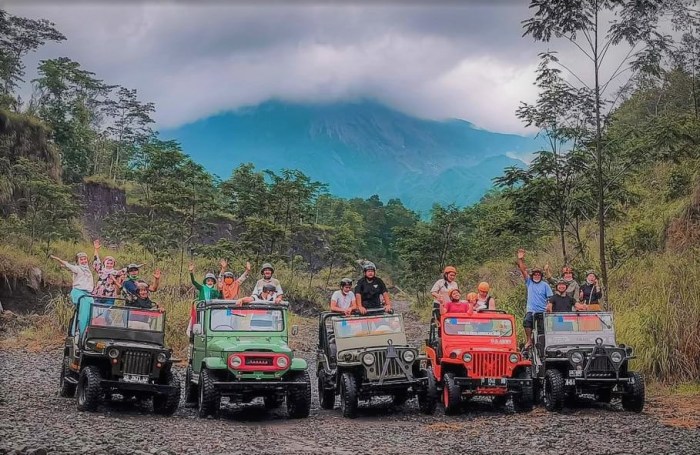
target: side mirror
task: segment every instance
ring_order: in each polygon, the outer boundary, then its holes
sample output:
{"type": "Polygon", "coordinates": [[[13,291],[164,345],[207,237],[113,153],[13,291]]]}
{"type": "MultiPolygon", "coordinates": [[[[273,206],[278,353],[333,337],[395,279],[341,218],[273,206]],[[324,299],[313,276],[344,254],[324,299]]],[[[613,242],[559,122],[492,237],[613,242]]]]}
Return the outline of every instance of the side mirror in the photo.
{"type": "Polygon", "coordinates": [[[202,325],[198,323],[193,325],[193,329],[192,330],[193,334],[198,335],[202,335],[203,331],[202,329],[202,325]]]}
{"type": "Polygon", "coordinates": [[[298,333],[299,329],[298,325],[292,325],[291,330],[291,332],[292,336],[296,336],[298,333]]]}

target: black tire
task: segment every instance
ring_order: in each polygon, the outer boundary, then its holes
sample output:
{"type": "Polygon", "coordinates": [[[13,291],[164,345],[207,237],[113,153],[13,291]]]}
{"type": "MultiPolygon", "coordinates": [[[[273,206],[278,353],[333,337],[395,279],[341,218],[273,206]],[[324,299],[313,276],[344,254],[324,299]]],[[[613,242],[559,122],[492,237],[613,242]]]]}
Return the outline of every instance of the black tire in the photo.
{"type": "Polygon", "coordinates": [[[170,416],[175,413],[179,405],[181,393],[181,386],[179,378],[171,371],[168,371],[162,384],[171,386],[172,388],[168,394],[164,395],[153,395],[153,409],[155,414],[170,416]]]}
{"type": "Polygon", "coordinates": [[[102,379],[99,368],[95,366],[86,366],[81,372],[77,387],[77,407],[78,411],[95,411],[97,408],[101,400],[104,393],[101,386],[101,379],[102,379]]]}
{"type": "Polygon", "coordinates": [[[319,404],[322,409],[331,410],[334,408],[335,402],[335,390],[326,388],[326,382],[325,375],[321,372],[318,376],[318,382],[317,380],[318,388],[319,404]]]}
{"type": "MultiPolygon", "coordinates": [[[[533,408],[535,399],[534,394],[534,390],[531,381],[530,385],[523,385],[520,393],[513,395],[513,407],[516,412],[530,412],[533,408]]],[[[526,367],[521,369],[515,377],[519,379],[532,379],[531,367],[526,367]]]]}
{"type": "Polygon", "coordinates": [[[425,414],[432,415],[435,411],[438,399],[437,382],[431,367],[426,368],[428,369],[421,370],[421,377],[427,377],[427,384],[426,388],[418,393],[418,402],[420,411],[425,414]]]}
{"type": "Polygon", "coordinates": [[[192,381],[193,373],[192,366],[189,364],[186,370],[185,385],[185,403],[189,404],[193,404],[198,402],[199,389],[197,384],[192,381]]]}
{"type": "Polygon", "coordinates": [[[341,378],[341,389],[340,394],[342,415],[347,418],[355,418],[357,413],[358,403],[358,394],[356,377],[350,372],[343,372],[341,378]]]}
{"type": "Polygon", "coordinates": [[[311,383],[308,371],[305,370],[301,371],[294,371],[288,374],[290,381],[303,382],[306,384],[301,387],[290,387],[287,391],[286,402],[287,400],[287,413],[289,418],[297,419],[298,418],[304,418],[309,416],[311,404],[311,383]]]}
{"type": "Polygon", "coordinates": [[[643,411],[645,400],[645,383],[644,378],[640,373],[634,372],[629,372],[629,376],[634,382],[625,386],[625,393],[622,397],[622,406],[625,410],[639,413],[643,411]]]}
{"type": "Polygon", "coordinates": [[[553,412],[560,411],[563,406],[565,396],[564,383],[563,377],[559,371],[554,369],[548,369],[545,374],[544,382],[543,399],[545,407],[548,411],[553,412]]]}
{"type": "Polygon", "coordinates": [[[612,399],[612,389],[599,389],[595,395],[595,398],[597,402],[604,403],[610,403],[612,399]]]}
{"type": "Polygon", "coordinates": [[[278,408],[283,404],[284,398],[277,395],[269,395],[263,397],[264,407],[268,410],[273,410],[278,408]]]}
{"type": "Polygon", "coordinates": [[[199,383],[198,406],[198,413],[199,417],[206,417],[210,415],[217,417],[220,410],[221,396],[214,386],[215,379],[213,373],[206,368],[201,369],[199,383]]]}
{"type": "Polygon", "coordinates": [[[71,374],[70,373],[69,364],[70,366],[70,360],[68,356],[64,356],[62,363],[61,373],[60,377],[59,388],[59,396],[69,398],[74,398],[76,389],[76,384],[71,383],[65,380],[67,375],[71,374]]]}
{"type": "Polygon", "coordinates": [[[452,373],[445,373],[443,377],[443,402],[446,415],[455,415],[459,413],[461,409],[461,387],[455,383],[454,374],[452,373]]]}
{"type": "Polygon", "coordinates": [[[498,395],[492,397],[491,402],[493,407],[498,409],[502,409],[506,407],[508,400],[508,395],[498,395]]]}

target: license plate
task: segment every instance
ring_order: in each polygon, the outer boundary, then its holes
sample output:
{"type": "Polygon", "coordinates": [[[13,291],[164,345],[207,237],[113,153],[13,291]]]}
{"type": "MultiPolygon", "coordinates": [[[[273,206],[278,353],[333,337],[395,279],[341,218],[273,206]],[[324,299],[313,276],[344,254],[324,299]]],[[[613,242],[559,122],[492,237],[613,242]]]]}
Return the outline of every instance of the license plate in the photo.
{"type": "Polygon", "coordinates": [[[502,378],[482,378],[481,381],[481,385],[484,386],[493,386],[491,387],[500,386],[506,386],[507,384],[506,379],[502,378]]]}
{"type": "Polygon", "coordinates": [[[574,386],[575,384],[575,379],[565,379],[565,385],[568,386],[574,386]]]}
{"type": "Polygon", "coordinates": [[[148,383],[149,377],[145,375],[125,374],[123,378],[124,382],[144,383],[148,383]]]}

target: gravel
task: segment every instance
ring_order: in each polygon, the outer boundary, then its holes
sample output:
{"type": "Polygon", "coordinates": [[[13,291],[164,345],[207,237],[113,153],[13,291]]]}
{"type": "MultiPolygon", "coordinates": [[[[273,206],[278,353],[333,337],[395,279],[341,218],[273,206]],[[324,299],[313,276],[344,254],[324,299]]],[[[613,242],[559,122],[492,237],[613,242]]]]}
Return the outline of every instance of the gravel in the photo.
{"type": "MultiPolygon", "coordinates": [[[[475,399],[468,403],[464,414],[454,417],[445,417],[440,406],[433,417],[419,414],[415,400],[408,401],[402,408],[394,408],[386,400],[375,400],[371,406],[361,406],[358,419],[342,419],[339,409],[328,411],[319,409],[316,391],[313,347],[316,335],[313,322],[301,328],[298,344],[304,351],[298,353],[309,361],[313,395],[312,412],[308,419],[287,420],[283,408],[267,413],[259,402],[248,405],[226,405],[219,419],[197,419],[194,408],[181,406],[173,417],[163,417],[151,415],[150,404],[139,405],[117,401],[103,405],[94,413],[77,412],[74,399],[59,398],[57,393],[61,356],[60,351],[34,353],[12,350],[0,352],[0,454],[40,454],[59,453],[82,454],[198,454],[206,453],[285,454],[319,453],[348,454],[384,453],[566,454],[700,454],[700,428],[683,429],[664,425],[655,414],[623,412],[619,404],[602,405],[591,402],[584,402],[559,414],[549,413],[539,406],[529,414],[516,414],[509,408],[504,411],[495,411],[486,400],[475,399]]],[[[419,338],[425,336],[416,328],[417,322],[409,319],[411,330],[419,338]]]]}

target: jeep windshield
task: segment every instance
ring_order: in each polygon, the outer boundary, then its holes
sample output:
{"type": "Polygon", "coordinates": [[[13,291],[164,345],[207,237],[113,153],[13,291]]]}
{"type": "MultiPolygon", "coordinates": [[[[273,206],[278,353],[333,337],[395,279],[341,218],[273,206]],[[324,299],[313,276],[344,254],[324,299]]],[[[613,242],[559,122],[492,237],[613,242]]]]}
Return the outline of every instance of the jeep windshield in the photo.
{"type": "Polygon", "coordinates": [[[397,315],[385,315],[383,316],[358,318],[350,319],[340,319],[334,321],[335,332],[337,338],[342,338],[363,337],[367,336],[396,334],[403,333],[403,328],[402,319],[397,315]]]}
{"type": "Polygon", "coordinates": [[[279,332],[284,330],[284,319],[282,310],[272,309],[256,309],[234,308],[217,308],[210,311],[210,330],[215,331],[235,331],[258,332],[279,332]]]}
{"type": "Polygon", "coordinates": [[[164,328],[164,314],[156,310],[127,307],[116,305],[112,305],[93,303],[91,306],[91,315],[89,325],[93,327],[97,327],[120,328],[134,330],[163,332],[164,328]]]}
{"type": "Polygon", "coordinates": [[[444,320],[444,330],[446,335],[471,336],[511,336],[513,333],[513,327],[510,319],[482,319],[465,317],[461,318],[449,317],[444,320]]]}
{"type": "Polygon", "coordinates": [[[597,338],[602,339],[605,345],[615,345],[615,337],[612,313],[554,313],[544,315],[544,322],[547,346],[557,346],[595,344],[597,338]]]}

